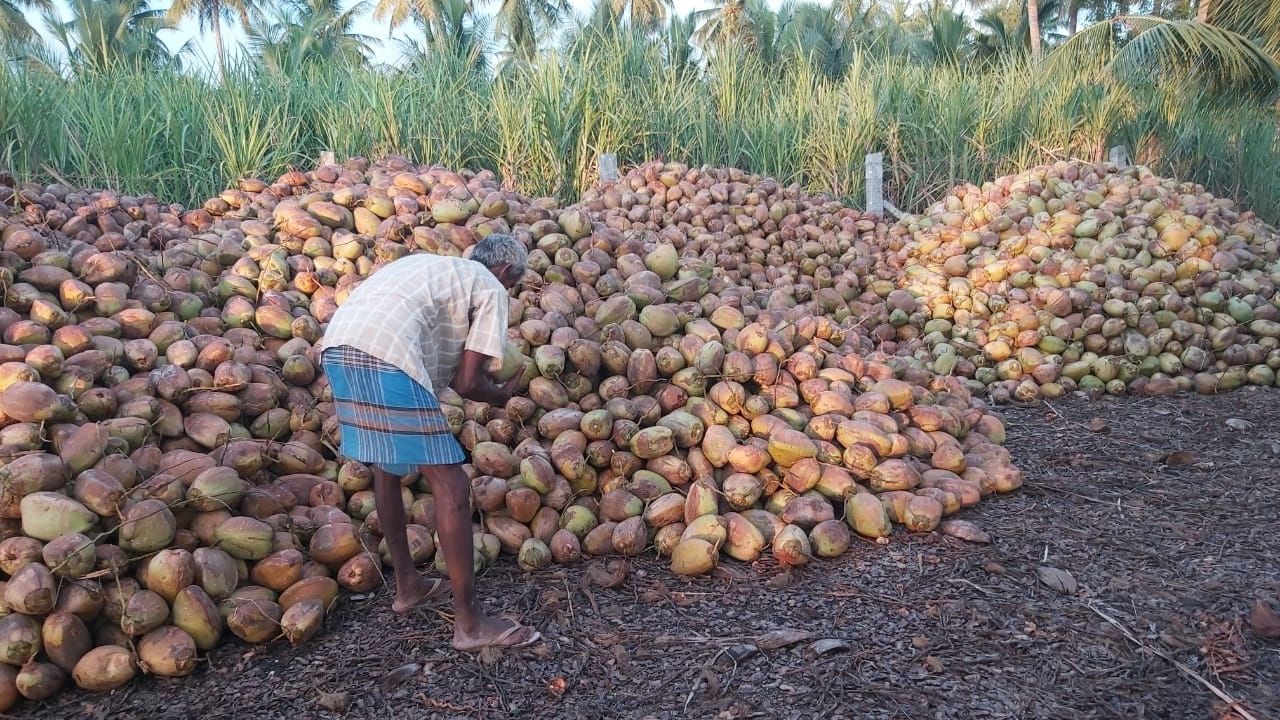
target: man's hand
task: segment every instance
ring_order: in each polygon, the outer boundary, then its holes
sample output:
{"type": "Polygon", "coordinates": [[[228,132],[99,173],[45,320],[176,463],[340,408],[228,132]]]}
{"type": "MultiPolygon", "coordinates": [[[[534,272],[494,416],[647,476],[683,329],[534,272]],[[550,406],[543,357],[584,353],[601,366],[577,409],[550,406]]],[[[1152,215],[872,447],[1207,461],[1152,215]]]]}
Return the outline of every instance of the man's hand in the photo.
{"type": "Polygon", "coordinates": [[[500,391],[505,397],[503,404],[518,392],[523,373],[518,373],[500,387],[500,391]]]}
{"type": "Polygon", "coordinates": [[[496,384],[487,369],[489,357],[466,349],[453,383],[455,390],[465,398],[495,405],[505,404],[518,390],[521,374],[517,375],[502,385],[496,384]]]}

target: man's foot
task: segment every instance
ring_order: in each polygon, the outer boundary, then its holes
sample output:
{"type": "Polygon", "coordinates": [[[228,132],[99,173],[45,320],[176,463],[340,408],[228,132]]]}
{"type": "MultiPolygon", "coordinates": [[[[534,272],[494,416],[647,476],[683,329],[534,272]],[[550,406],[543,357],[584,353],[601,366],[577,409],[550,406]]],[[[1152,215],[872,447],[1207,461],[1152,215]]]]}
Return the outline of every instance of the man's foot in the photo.
{"type": "Polygon", "coordinates": [[[473,632],[464,632],[459,626],[455,625],[453,645],[457,650],[468,652],[476,651],[488,647],[495,647],[503,649],[512,649],[526,647],[540,640],[540,633],[530,626],[525,626],[511,620],[495,618],[484,618],[473,632]]]}
{"type": "Polygon", "coordinates": [[[393,611],[400,613],[408,612],[416,608],[439,593],[444,587],[444,581],[439,579],[430,579],[419,575],[416,580],[416,585],[406,592],[397,590],[392,606],[393,611]]]}

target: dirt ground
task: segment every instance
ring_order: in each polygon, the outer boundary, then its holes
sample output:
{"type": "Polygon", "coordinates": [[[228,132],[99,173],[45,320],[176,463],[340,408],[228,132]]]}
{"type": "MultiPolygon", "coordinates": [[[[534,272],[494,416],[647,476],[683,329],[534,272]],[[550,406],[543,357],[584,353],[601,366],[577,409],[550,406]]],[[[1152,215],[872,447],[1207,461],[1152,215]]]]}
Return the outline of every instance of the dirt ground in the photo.
{"type": "Polygon", "coordinates": [[[651,557],[623,565],[605,560],[524,575],[508,560],[483,575],[479,586],[489,611],[520,616],[538,626],[547,642],[533,649],[479,657],[462,656],[448,646],[447,604],[409,617],[394,616],[385,590],[367,599],[349,599],[328,618],[323,634],[296,649],[280,641],[258,649],[231,642],[216,650],[193,676],[182,680],[142,679],[110,695],[68,692],[43,705],[22,704],[20,718],[264,718],[929,718],[1124,718],[1129,719],[1280,718],[1280,640],[1263,640],[1250,625],[1249,610],[1258,598],[1280,604],[1280,431],[1276,426],[1280,391],[1241,391],[1216,397],[1064,402],[1004,410],[1012,453],[1027,475],[1025,488],[960,513],[992,535],[988,546],[942,536],[896,533],[886,546],[860,540],[844,557],[787,573],[770,558],[749,565],[727,561],[714,577],[686,580],[651,557]],[[1239,715],[1193,675],[1241,703],[1239,715]],[[1068,595],[1045,584],[1055,580],[1076,591],[1068,595]]]}

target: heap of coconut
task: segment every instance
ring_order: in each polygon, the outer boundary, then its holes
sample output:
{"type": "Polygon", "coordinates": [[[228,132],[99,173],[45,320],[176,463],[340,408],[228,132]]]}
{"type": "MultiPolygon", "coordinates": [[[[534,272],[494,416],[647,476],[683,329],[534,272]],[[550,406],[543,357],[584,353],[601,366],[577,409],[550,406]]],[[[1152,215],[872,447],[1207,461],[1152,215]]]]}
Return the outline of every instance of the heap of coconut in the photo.
{"type": "Polygon", "coordinates": [[[963,377],[974,392],[987,392],[993,400],[1053,398],[1078,390],[1090,393],[1165,395],[1181,391],[1212,393],[1248,385],[1276,385],[1280,356],[1280,242],[1274,229],[1226,199],[1213,197],[1203,187],[1156,176],[1145,168],[1061,161],[978,186],[962,185],[920,216],[892,226],[880,244],[884,258],[871,289],[886,300],[902,353],[934,372],[963,377]]]}
{"type": "MultiPolygon", "coordinates": [[[[1197,191],[1139,173],[1070,165],[956,194],[915,224],[890,227],[830,200],[739,171],[647,164],[569,208],[505,192],[491,173],[460,173],[394,158],[287,173],[272,184],[249,179],[190,212],[152,199],[54,186],[0,186],[0,341],[0,702],[50,697],[70,679],[87,690],[120,688],[139,672],[180,676],[229,633],[247,642],[309,638],[343,590],[366,593],[382,584],[383,544],[367,467],[341,457],[329,390],[314,350],[327,322],[357,284],[388,262],[416,251],[458,255],[490,232],[512,233],[530,248],[530,276],[511,304],[507,354],[494,373],[521,377],[519,396],[499,407],[440,392],[446,416],[471,458],[477,568],[508,554],[530,571],[585,556],[660,554],[681,574],[704,574],[725,558],[799,565],[842,554],[860,537],[880,542],[894,531],[974,533],[955,513],[1022,483],[1002,444],[1005,430],[975,392],[1028,396],[1026,376],[1041,393],[1121,380],[1146,393],[1236,372],[1260,381],[1273,351],[1274,236],[1263,226],[1197,191]],[[1170,216],[1190,237],[1158,261],[1150,243],[1180,237],[1170,216]],[[1114,262],[1111,254],[1141,236],[1145,246],[1114,262]],[[1138,334],[1157,363],[1137,359],[1138,334]]],[[[420,477],[402,477],[412,556],[445,571],[436,552],[434,501],[420,477]]]]}

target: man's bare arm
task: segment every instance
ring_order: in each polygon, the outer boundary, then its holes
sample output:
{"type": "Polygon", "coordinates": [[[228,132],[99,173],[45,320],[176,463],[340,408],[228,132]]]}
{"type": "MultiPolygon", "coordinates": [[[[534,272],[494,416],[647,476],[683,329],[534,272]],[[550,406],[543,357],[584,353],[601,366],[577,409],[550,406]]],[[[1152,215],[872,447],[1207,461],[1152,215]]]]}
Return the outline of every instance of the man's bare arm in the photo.
{"type": "Polygon", "coordinates": [[[464,350],[458,370],[454,379],[454,389],[466,399],[498,405],[505,404],[516,391],[520,380],[519,373],[506,384],[500,385],[494,382],[487,369],[490,358],[480,353],[470,350],[464,350]]]}

